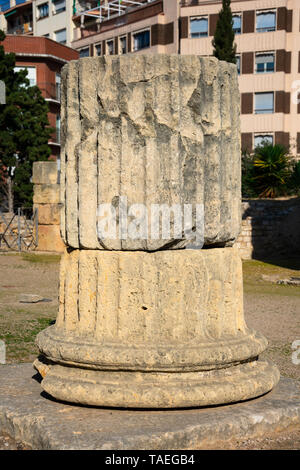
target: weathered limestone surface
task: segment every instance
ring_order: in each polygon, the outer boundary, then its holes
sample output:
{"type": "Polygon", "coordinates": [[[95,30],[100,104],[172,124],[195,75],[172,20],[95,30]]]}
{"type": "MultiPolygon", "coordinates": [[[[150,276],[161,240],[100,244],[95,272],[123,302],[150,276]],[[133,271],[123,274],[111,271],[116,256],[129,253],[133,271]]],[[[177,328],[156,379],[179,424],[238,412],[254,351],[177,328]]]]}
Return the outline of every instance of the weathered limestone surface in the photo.
{"type": "Polygon", "coordinates": [[[63,252],[65,247],[60,234],[60,189],[57,166],[57,163],[52,161],[35,162],[33,165],[33,175],[32,179],[34,184],[34,197],[33,195],[34,209],[38,209],[38,245],[37,249],[40,251],[50,251],[63,252]]]}
{"type": "Polygon", "coordinates": [[[60,231],[60,225],[38,225],[38,251],[48,251],[60,253],[64,252],[65,246],[61,238],[60,231]]]}
{"type": "MultiPolygon", "coordinates": [[[[239,97],[236,68],[213,58],[200,58],[196,56],[130,56],[94,58],[69,63],[63,71],[61,192],[62,210],[61,229],[67,249],[62,259],[60,275],[60,305],[56,323],[39,334],[36,340],[42,356],[34,362],[43,379],[41,383],[44,390],[57,399],[91,405],[139,408],[181,408],[231,403],[257,397],[271,390],[279,380],[278,368],[266,361],[259,361],[258,357],[267,345],[266,339],[246,327],[243,314],[243,294],[241,261],[236,248],[232,246],[240,230],[240,178],[239,97]],[[127,198],[127,206],[143,203],[150,214],[152,204],[167,205],[204,204],[204,249],[193,249],[194,241],[186,236],[152,238],[134,239],[117,236],[116,240],[97,237],[97,209],[100,204],[111,204],[117,209],[122,196],[127,198]]],[[[121,225],[118,211],[117,222],[121,225]]]]}
{"type": "Polygon", "coordinates": [[[96,405],[115,406],[156,407],[192,406],[232,402],[236,400],[249,398],[267,392],[279,379],[277,369],[265,362],[257,362],[256,358],[267,346],[266,340],[246,327],[243,316],[242,281],[241,262],[236,248],[205,250],[167,250],[154,253],[77,250],[65,254],[61,264],[60,283],[60,307],[56,324],[40,333],[37,338],[39,349],[52,365],[36,362],[36,366],[45,377],[42,383],[44,390],[59,399],[96,405]],[[76,365],[75,370],[65,365],[76,365]]]}
{"type": "Polygon", "coordinates": [[[59,204],[37,204],[39,205],[34,205],[34,209],[38,207],[38,216],[39,224],[44,225],[59,225],[60,223],[60,208],[59,204]]]}
{"type": "Polygon", "coordinates": [[[204,204],[205,222],[205,245],[225,246],[232,244],[237,237],[240,229],[240,153],[239,96],[236,69],[233,65],[210,58],[201,58],[197,56],[171,56],[163,55],[151,56],[132,55],[124,57],[87,58],[67,64],[63,69],[62,106],[62,129],[61,200],[64,204],[61,225],[62,235],[66,244],[74,248],[126,250],[155,250],[167,246],[174,249],[187,246],[191,240],[175,240],[171,233],[170,239],[142,240],[98,239],[96,210],[100,203],[111,203],[117,208],[120,196],[126,196],[128,205],[144,203],[149,210],[151,204],[204,204]]]}
{"type": "Polygon", "coordinates": [[[36,162],[33,164],[33,168],[32,179],[33,184],[49,184],[53,185],[58,183],[58,178],[57,165],[56,161],[47,161],[43,162],[36,162]]]}
{"type": "Polygon", "coordinates": [[[34,193],[33,200],[34,204],[59,204],[60,202],[60,193],[59,189],[60,189],[58,184],[35,184],[34,187],[34,193]]]}

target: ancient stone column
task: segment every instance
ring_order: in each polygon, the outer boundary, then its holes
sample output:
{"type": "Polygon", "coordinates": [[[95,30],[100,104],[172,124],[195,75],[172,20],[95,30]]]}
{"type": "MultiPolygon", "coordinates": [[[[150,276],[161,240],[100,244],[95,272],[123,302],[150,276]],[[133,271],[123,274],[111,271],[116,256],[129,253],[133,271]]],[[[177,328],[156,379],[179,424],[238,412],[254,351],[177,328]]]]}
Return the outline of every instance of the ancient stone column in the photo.
{"type": "Polygon", "coordinates": [[[56,323],[39,334],[36,340],[42,356],[34,364],[43,377],[42,388],[57,399],[91,405],[140,408],[163,408],[192,407],[230,403],[257,397],[271,390],[280,378],[277,368],[269,362],[257,360],[268,344],[261,335],[247,328],[244,320],[241,260],[234,243],[239,234],[241,218],[239,96],[236,66],[213,59],[194,56],[132,55],[127,56],[90,58],[73,61],[64,67],[62,96],[61,227],[62,236],[68,248],[62,258],[60,276],[60,305],[56,323]],[[166,236],[162,229],[152,238],[152,209],[158,205],[168,207],[191,206],[194,224],[178,233],[174,213],[170,218],[170,233],[166,236]],[[103,215],[99,208],[106,204],[112,208],[114,231],[107,236],[99,228],[103,215]],[[196,207],[202,209],[198,220],[196,207]]]}

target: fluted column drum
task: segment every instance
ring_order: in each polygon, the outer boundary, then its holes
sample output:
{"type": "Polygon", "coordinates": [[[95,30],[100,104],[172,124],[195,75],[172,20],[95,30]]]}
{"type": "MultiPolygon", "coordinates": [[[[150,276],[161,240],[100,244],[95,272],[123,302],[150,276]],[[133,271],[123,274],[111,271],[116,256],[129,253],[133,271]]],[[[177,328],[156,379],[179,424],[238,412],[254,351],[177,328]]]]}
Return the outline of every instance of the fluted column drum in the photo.
{"type": "Polygon", "coordinates": [[[240,173],[239,94],[235,66],[209,58],[170,56],[132,56],[83,59],[65,66],[63,76],[62,125],[63,145],[61,171],[62,233],[67,247],[61,261],[59,310],[56,323],[39,334],[36,340],[41,354],[34,364],[43,377],[41,384],[44,390],[57,399],[90,405],[138,408],[174,408],[226,404],[257,397],[271,390],[279,379],[278,367],[257,358],[267,347],[267,339],[247,327],[244,320],[242,270],[240,256],[234,244],[240,228],[240,173]],[[99,206],[112,207],[110,222],[118,236],[105,238],[99,227],[99,206]],[[187,232],[176,218],[182,206],[185,211],[188,204],[194,217],[196,207],[201,209],[187,232]],[[161,211],[160,221],[170,225],[167,237],[161,226],[153,238],[153,205],[161,211]],[[128,215],[126,226],[121,219],[128,215]]]}

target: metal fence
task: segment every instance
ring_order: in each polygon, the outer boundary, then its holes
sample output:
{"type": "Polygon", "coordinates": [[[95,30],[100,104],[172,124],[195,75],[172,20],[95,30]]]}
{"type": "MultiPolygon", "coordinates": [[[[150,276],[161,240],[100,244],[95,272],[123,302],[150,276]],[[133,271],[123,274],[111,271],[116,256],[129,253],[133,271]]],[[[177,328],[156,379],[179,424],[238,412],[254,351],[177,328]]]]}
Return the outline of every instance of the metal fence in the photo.
{"type": "Polygon", "coordinates": [[[34,209],[18,208],[17,213],[0,212],[0,250],[27,251],[34,250],[38,244],[38,209],[34,209]]]}

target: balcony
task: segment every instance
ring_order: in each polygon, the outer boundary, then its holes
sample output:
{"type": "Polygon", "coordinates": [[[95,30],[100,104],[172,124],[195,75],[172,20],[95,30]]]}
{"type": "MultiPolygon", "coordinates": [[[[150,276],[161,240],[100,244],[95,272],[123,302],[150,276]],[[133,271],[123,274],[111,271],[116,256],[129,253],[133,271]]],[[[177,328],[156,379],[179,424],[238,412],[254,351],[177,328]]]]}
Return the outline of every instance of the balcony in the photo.
{"type": "Polygon", "coordinates": [[[32,22],[29,22],[18,25],[15,25],[13,26],[9,24],[8,24],[5,32],[8,34],[29,34],[29,35],[33,34],[33,24],[32,22]]]}
{"type": "Polygon", "coordinates": [[[112,0],[90,9],[86,9],[81,12],[77,11],[76,16],[72,19],[77,27],[73,31],[74,37],[74,41],[83,38],[101,31],[103,22],[107,22],[105,27],[116,27],[126,23],[126,18],[118,18],[127,15],[138,15],[139,10],[146,8],[152,4],[159,6],[162,0],[112,0]]]}
{"type": "Polygon", "coordinates": [[[144,7],[148,4],[152,3],[158,0],[110,0],[108,2],[93,8],[85,10],[80,13],[81,19],[85,20],[83,19],[86,17],[95,19],[99,21],[100,23],[115,17],[123,15],[127,13],[131,10],[135,8],[144,7]]]}

